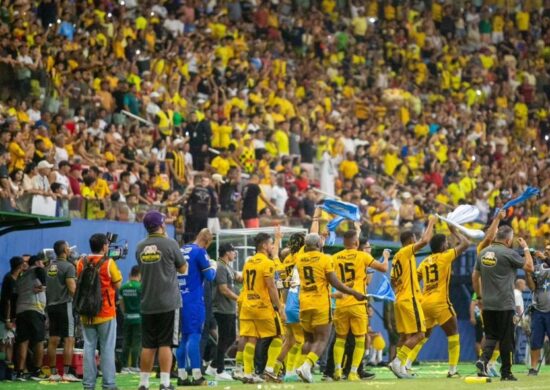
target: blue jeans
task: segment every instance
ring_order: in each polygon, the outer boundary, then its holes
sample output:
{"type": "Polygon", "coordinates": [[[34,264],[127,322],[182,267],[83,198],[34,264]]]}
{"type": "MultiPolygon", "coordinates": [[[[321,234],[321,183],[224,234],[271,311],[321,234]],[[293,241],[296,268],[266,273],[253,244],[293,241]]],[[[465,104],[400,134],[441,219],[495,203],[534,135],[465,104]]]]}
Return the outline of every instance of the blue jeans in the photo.
{"type": "Polygon", "coordinates": [[[103,389],[113,389],[116,387],[115,378],[116,373],[115,360],[116,328],[117,324],[115,318],[107,322],[97,325],[83,326],[84,344],[84,366],[83,385],[84,389],[94,389],[97,377],[97,370],[95,353],[99,340],[99,344],[101,353],[100,364],[103,377],[103,389]]]}

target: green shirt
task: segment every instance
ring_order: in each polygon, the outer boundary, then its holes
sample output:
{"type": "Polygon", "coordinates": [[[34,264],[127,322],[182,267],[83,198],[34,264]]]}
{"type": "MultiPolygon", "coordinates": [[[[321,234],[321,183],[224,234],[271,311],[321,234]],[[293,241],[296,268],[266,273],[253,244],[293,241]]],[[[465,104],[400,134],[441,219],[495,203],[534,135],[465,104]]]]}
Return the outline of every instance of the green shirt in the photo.
{"type": "Polygon", "coordinates": [[[119,293],[124,303],[124,320],[129,324],[141,324],[141,312],[140,308],[141,298],[141,284],[139,281],[131,280],[126,283],[120,288],[119,293]]]}

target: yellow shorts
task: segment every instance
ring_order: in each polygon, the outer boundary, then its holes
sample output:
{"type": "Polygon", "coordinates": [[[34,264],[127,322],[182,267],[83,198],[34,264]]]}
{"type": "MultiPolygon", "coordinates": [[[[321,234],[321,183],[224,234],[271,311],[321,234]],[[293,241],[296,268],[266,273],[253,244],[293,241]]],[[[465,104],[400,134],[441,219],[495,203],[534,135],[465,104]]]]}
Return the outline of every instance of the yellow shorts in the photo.
{"type": "Polygon", "coordinates": [[[438,325],[442,325],[444,324],[453,317],[456,317],[456,313],[451,303],[446,301],[432,302],[434,301],[423,301],[421,304],[424,313],[426,324],[426,328],[430,329],[438,325]]]}
{"type": "Polygon", "coordinates": [[[365,304],[360,304],[356,305],[353,305],[340,308],[337,307],[334,313],[334,317],[333,321],[336,335],[346,337],[351,329],[352,334],[355,336],[363,336],[367,333],[368,325],[368,318],[365,304]]]}
{"type": "Polygon", "coordinates": [[[265,338],[279,336],[283,334],[282,331],[283,327],[278,313],[276,313],[274,318],[270,319],[240,319],[239,324],[239,336],[244,337],[265,338]]]}
{"type": "Polygon", "coordinates": [[[287,324],[288,329],[289,329],[288,333],[292,332],[293,335],[296,343],[299,344],[303,344],[305,341],[304,335],[304,331],[302,327],[299,323],[295,323],[293,324],[287,324]]]}
{"type": "Polygon", "coordinates": [[[300,323],[304,331],[308,333],[313,333],[315,327],[326,325],[330,323],[331,319],[330,309],[328,307],[323,309],[313,309],[305,310],[300,312],[300,323]]]}
{"type": "Polygon", "coordinates": [[[395,311],[397,332],[400,334],[412,334],[426,331],[425,319],[422,307],[417,299],[411,298],[413,299],[396,300],[395,305],[395,311]]]}

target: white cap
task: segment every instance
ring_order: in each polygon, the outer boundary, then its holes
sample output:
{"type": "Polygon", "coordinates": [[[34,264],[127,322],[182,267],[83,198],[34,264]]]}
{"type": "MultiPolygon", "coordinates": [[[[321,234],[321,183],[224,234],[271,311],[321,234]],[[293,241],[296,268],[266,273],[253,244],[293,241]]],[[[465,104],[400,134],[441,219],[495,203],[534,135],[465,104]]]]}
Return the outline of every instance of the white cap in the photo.
{"type": "Polygon", "coordinates": [[[38,163],[37,168],[40,169],[53,168],[54,166],[54,165],[45,160],[43,160],[38,163]]]}

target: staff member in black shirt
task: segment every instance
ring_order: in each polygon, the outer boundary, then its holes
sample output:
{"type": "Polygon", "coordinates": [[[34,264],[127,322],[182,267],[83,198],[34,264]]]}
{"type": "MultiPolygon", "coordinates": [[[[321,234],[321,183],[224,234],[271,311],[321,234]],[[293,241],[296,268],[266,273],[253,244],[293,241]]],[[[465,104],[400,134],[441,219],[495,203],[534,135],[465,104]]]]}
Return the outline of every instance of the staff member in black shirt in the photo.
{"type": "Polygon", "coordinates": [[[243,223],[246,228],[259,228],[260,226],[258,212],[258,198],[260,197],[273,212],[278,213],[278,211],[274,205],[264,196],[258,184],[259,182],[259,175],[254,173],[250,175],[249,183],[243,188],[242,195],[242,217],[243,223]]]}
{"type": "Polygon", "coordinates": [[[25,261],[23,257],[15,256],[10,259],[10,272],[5,275],[2,282],[0,301],[0,352],[6,353],[6,361],[8,365],[12,362],[13,352],[13,343],[8,341],[14,338],[14,333],[16,313],[16,281],[21,273],[25,271],[28,267],[28,259],[25,261]]]}

